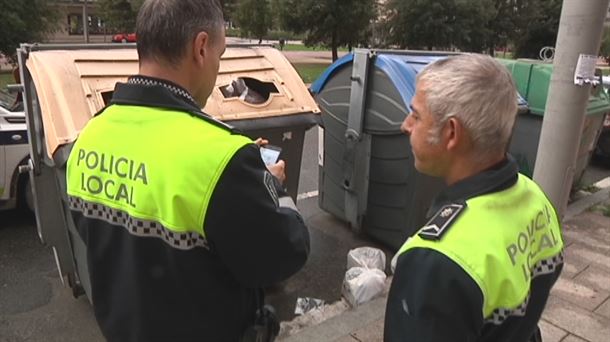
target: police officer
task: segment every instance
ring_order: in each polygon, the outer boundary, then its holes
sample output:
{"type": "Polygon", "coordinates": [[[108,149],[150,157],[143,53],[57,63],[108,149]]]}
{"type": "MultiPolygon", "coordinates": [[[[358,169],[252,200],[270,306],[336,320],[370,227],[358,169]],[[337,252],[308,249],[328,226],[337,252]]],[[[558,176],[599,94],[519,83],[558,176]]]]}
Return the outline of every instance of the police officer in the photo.
{"type": "Polygon", "coordinates": [[[480,55],[460,55],[437,61],[425,68],[418,76],[410,113],[402,125],[402,130],[409,135],[416,169],[424,174],[443,178],[448,186],[433,202],[428,221],[414,236],[407,240],[397,254],[395,273],[387,301],[384,341],[453,342],[469,341],[524,342],[540,338],[537,326],[551,288],[560,274],[563,263],[563,247],[559,219],[551,203],[535,183],[519,173],[515,160],[506,153],[517,111],[517,94],[510,73],[491,57],[480,55]]]}
{"type": "Polygon", "coordinates": [[[143,3],[137,18],[139,73],[123,84],[117,84],[110,105],[88,122],[73,147],[67,166],[67,177],[69,202],[75,224],[86,245],[93,306],[96,318],[106,340],[114,341],[239,341],[252,325],[266,320],[256,313],[263,307],[259,289],[290,277],[304,265],[309,251],[309,235],[303,220],[281,185],[284,175],[284,161],[267,167],[262,162],[258,145],[201,111],[215,84],[221,56],[225,50],[224,24],[221,7],[216,0],[148,0],[143,3]]]}

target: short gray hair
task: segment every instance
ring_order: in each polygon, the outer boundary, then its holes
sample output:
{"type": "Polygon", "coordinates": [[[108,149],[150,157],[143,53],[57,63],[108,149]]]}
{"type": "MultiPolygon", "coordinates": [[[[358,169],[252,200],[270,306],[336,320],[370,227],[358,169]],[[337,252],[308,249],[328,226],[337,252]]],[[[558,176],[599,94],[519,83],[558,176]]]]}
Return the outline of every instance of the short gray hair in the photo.
{"type": "Polygon", "coordinates": [[[438,141],[441,126],[451,117],[455,117],[460,121],[473,139],[474,147],[477,151],[485,155],[507,149],[518,109],[517,91],[511,75],[507,68],[489,56],[477,54],[463,54],[436,61],[425,68],[417,77],[418,83],[423,82],[426,102],[428,109],[437,120],[437,126],[431,137],[431,142],[438,141]]]}
{"type": "Polygon", "coordinates": [[[176,65],[184,55],[188,46],[199,32],[204,31],[210,35],[210,39],[215,39],[222,28],[224,21],[221,7],[217,0],[146,0],[142,5],[138,13],[136,25],[137,49],[140,60],[151,59],[176,65]]]}

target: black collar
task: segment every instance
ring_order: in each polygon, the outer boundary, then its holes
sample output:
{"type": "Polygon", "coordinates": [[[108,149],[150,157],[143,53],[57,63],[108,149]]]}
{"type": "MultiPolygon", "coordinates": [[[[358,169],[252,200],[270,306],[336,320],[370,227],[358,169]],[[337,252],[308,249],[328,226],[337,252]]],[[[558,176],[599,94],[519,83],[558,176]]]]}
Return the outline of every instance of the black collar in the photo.
{"type": "MultiPolygon", "coordinates": [[[[132,105],[172,109],[185,112],[232,132],[236,132],[233,127],[218,120],[203,112],[194,99],[187,90],[176,84],[167,80],[160,79],[146,76],[137,75],[129,78],[127,83],[117,83],[110,104],[132,105]]],[[[103,110],[96,114],[97,115],[101,114],[103,110]]]]}
{"type": "Polygon", "coordinates": [[[445,205],[456,203],[463,203],[468,199],[478,196],[503,190],[512,186],[518,181],[518,165],[512,156],[507,154],[507,158],[501,162],[482,172],[462,180],[447,188],[440,193],[434,200],[428,212],[427,218],[433,215],[445,205]]]}
{"type": "Polygon", "coordinates": [[[168,80],[166,80],[148,76],[137,75],[135,76],[129,77],[127,84],[132,84],[148,86],[160,86],[165,88],[171,92],[174,95],[180,98],[185,102],[190,105],[200,108],[200,105],[194,98],[190,93],[190,92],[181,86],[174,83],[168,80]]]}

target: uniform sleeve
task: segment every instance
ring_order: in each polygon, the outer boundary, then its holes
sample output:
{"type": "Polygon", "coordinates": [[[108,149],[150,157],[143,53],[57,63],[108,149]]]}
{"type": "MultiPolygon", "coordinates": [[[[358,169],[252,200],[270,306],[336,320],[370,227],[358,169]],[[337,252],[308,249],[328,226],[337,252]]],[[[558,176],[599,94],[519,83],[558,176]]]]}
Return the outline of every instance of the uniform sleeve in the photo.
{"type": "Polygon", "coordinates": [[[268,172],[260,157],[260,152],[255,144],[245,146],[235,154],[223,173],[210,201],[205,224],[205,232],[213,250],[230,270],[239,282],[249,287],[262,287],[278,282],[294,274],[305,264],[309,251],[309,233],[304,221],[294,205],[293,201],[281,187],[278,180],[268,172]]]}
{"type": "Polygon", "coordinates": [[[384,342],[397,341],[406,342],[435,342],[448,341],[459,342],[476,341],[483,324],[482,310],[483,304],[483,296],[477,285],[462,268],[444,255],[434,250],[423,248],[412,248],[399,257],[388,298],[385,323],[384,342]]]}

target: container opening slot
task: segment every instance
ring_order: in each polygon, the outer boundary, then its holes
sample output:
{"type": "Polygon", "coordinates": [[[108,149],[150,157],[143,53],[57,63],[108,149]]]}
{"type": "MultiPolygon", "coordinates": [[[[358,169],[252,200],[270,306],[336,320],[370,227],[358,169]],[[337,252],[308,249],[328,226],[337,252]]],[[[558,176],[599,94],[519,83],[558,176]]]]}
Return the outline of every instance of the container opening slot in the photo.
{"type": "Polygon", "coordinates": [[[105,106],[109,105],[112,98],[113,94],[114,91],[108,91],[104,92],[101,92],[101,95],[105,106]]]}
{"type": "Polygon", "coordinates": [[[253,78],[245,77],[241,77],[233,80],[229,85],[218,87],[225,98],[232,98],[237,97],[246,103],[255,104],[261,104],[268,101],[272,93],[280,93],[274,83],[270,82],[263,82],[253,78]]]}

